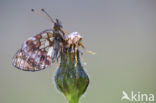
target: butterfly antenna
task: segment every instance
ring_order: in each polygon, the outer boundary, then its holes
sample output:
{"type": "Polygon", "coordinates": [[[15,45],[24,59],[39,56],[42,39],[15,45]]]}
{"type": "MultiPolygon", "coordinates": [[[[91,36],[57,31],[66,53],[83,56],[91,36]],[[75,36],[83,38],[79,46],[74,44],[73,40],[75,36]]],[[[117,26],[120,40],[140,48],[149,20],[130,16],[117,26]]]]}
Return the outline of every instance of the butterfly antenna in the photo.
{"type": "MultiPolygon", "coordinates": [[[[35,9],[31,9],[31,11],[38,15],[42,16],[42,17],[50,19],[52,22],[53,23],[55,23],[52,18],[48,15],[46,13],[46,16],[42,14],[36,10],[35,9]]],[[[41,10],[43,11],[42,8],[41,10]]]]}
{"type": "Polygon", "coordinates": [[[51,16],[42,8],[41,11],[43,11],[51,21],[53,23],[55,23],[51,16]]]}
{"type": "Polygon", "coordinates": [[[35,9],[31,9],[31,11],[38,15],[43,16],[41,17],[46,17],[46,18],[48,17],[42,14],[36,10],[35,9]]]}

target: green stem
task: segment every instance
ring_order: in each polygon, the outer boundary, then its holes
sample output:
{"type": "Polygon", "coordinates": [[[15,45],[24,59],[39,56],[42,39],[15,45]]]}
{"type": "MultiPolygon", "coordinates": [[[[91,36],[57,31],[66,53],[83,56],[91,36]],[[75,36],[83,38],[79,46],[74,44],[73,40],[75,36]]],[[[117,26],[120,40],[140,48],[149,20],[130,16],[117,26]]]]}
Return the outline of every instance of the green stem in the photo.
{"type": "Polygon", "coordinates": [[[79,99],[78,96],[75,96],[67,95],[66,98],[68,102],[69,103],[79,103],[79,99]]]}

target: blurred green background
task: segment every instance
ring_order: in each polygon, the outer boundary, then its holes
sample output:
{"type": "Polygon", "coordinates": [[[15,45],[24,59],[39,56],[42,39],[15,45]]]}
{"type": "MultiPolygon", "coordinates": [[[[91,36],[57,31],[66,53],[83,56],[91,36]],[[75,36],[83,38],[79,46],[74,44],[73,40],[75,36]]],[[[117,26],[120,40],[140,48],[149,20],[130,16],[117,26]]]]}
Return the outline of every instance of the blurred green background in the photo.
{"type": "Polygon", "coordinates": [[[89,55],[85,52],[84,58],[88,65],[83,67],[87,70],[91,81],[87,91],[81,100],[81,103],[126,103],[129,101],[121,101],[122,92],[123,90],[129,93],[132,91],[144,93],[152,93],[156,96],[156,0],[0,0],[0,72],[0,103],[66,103],[65,99],[56,89],[53,80],[57,65],[55,63],[49,68],[39,72],[27,72],[21,71],[13,67],[11,63],[13,56],[20,47],[23,41],[32,36],[46,29],[52,28],[51,22],[31,12],[31,8],[39,10],[44,7],[53,18],[59,18],[62,22],[65,30],[69,32],[77,31],[84,37],[83,42],[89,50],[95,51],[97,55],[89,55]]]}

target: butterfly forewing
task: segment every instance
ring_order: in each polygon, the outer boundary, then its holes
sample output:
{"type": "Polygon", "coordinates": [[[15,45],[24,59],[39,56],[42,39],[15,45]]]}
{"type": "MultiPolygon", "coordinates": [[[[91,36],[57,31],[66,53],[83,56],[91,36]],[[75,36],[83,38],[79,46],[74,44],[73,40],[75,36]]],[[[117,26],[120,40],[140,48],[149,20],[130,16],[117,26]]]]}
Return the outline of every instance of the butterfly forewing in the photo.
{"type": "Polygon", "coordinates": [[[53,35],[52,30],[47,30],[40,33],[35,36],[31,37],[24,42],[21,48],[22,49],[19,49],[13,58],[13,62],[12,62],[15,67],[22,70],[27,71],[38,71],[44,69],[50,65],[53,61],[54,63],[57,58],[59,53],[57,52],[60,50],[56,50],[59,48],[59,42],[56,42],[58,41],[54,39],[53,35]]]}

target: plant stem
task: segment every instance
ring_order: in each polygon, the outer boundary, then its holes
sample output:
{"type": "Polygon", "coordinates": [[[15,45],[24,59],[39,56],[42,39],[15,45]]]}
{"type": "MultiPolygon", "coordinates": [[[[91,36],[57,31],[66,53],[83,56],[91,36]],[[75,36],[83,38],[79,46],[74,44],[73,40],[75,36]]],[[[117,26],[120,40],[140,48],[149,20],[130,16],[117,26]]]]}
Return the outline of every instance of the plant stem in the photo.
{"type": "Polygon", "coordinates": [[[79,99],[78,96],[73,96],[67,95],[69,96],[66,96],[68,103],[79,103],[79,99]]]}

